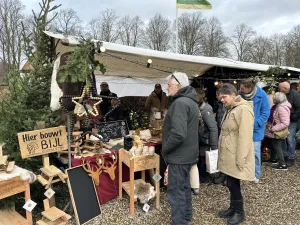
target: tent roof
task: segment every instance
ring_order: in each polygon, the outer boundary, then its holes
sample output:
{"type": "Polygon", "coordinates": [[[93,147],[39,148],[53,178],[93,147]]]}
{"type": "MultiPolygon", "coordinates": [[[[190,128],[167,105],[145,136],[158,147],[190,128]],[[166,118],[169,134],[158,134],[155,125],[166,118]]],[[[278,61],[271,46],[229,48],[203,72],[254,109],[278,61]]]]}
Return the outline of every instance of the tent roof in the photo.
{"type": "MultiPolygon", "coordinates": [[[[105,75],[111,76],[151,78],[162,78],[167,76],[171,72],[177,71],[184,72],[189,76],[201,75],[215,66],[236,69],[255,71],[267,71],[271,65],[243,62],[225,58],[199,56],[195,56],[165,52],[141,48],[106,42],[101,42],[101,45],[106,49],[105,53],[102,53],[97,56],[100,62],[107,66],[107,71],[105,75]],[[152,60],[151,68],[146,67],[148,59],[152,60]]],[[[68,40],[70,46],[73,45],[79,44],[79,37],[71,36],[66,37],[61,34],[56,34],[49,31],[45,31],[46,34],[57,39],[68,40]]],[[[281,66],[281,68],[286,69],[293,72],[300,73],[300,69],[297,68],[281,66]]]]}

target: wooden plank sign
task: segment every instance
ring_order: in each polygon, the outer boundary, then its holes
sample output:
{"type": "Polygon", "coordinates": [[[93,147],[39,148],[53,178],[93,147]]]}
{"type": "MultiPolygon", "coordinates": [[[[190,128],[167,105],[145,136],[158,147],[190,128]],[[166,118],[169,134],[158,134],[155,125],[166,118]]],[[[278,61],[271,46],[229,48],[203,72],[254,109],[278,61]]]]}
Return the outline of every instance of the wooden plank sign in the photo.
{"type": "Polygon", "coordinates": [[[54,152],[66,150],[68,147],[66,128],[65,126],[56,127],[52,128],[37,130],[26,132],[18,133],[18,137],[20,148],[22,159],[46,154],[54,152]]]}

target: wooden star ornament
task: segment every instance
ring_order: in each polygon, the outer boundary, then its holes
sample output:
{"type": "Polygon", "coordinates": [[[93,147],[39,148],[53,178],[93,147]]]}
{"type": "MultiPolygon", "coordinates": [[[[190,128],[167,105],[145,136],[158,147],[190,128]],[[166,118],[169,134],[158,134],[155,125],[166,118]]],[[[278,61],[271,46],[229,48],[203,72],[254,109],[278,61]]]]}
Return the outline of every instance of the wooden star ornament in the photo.
{"type": "Polygon", "coordinates": [[[102,102],[102,98],[100,97],[94,97],[90,91],[90,89],[86,87],[84,87],[83,91],[81,95],[81,96],[72,97],[72,101],[77,107],[78,105],[78,110],[76,114],[80,117],[81,117],[88,114],[88,113],[93,115],[94,116],[98,116],[99,114],[97,109],[97,105],[98,105],[102,102]],[[91,107],[87,107],[87,110],[85,109],[84,104],[85,104],[84,101],[85,99],[92,100],[97,100],[91,107]]]}

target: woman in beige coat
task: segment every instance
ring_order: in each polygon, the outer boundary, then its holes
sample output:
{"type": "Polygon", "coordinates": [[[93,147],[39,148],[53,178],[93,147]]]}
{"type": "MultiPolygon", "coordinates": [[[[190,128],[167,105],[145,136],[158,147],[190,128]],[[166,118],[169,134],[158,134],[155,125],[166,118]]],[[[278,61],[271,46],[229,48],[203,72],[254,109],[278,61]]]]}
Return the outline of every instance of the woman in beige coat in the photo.
{"type": "Polygon", "coordinates": [[[230,205],[229,209],[219,212],[219,216],[223,218],[228,218],[227,224],[231,225],[240,224],[244,219],[243,197],[242,197],[240,185],[240,180],[253,180],[255,177],[255,158],[253,141],[252,136],[253,136],[254,116],[252,102],[244,101],[241,96],[237,95],[237,90],[233,85],[226,83],[219,90],[219,97],[227,109],[223,118],[220,136],[218,146],[219,147],[218,168],[221,172],[227,175],[227,179],[226,184],[230,192],[230,205]]]}

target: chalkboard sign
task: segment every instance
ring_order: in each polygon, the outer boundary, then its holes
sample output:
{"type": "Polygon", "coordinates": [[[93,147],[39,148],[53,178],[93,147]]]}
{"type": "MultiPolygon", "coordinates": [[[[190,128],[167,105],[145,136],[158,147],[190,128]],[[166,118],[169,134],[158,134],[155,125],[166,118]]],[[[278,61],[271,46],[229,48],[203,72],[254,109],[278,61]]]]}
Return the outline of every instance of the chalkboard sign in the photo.
{"type": "Polygon", "coordinates": [[[99,123],[97,126],[99,134],[103,137],[104,141],[109,141],[109,139],[114,139],[121,138],[129,134],[129,130],[127,124],[128,123],[124,120],[118,120],[120,121],[107,122],[99,123]]]}
{"type": "Polygon", "coordinates": [[[66,170],[68,176],[68,180],[67,180],[73,206],[75,214],[77,225],[82,225],[93,219],[101,214],[101,210],[93,180],[83,168],[84,167],[80,166],[76,167],[66,170]]]}

